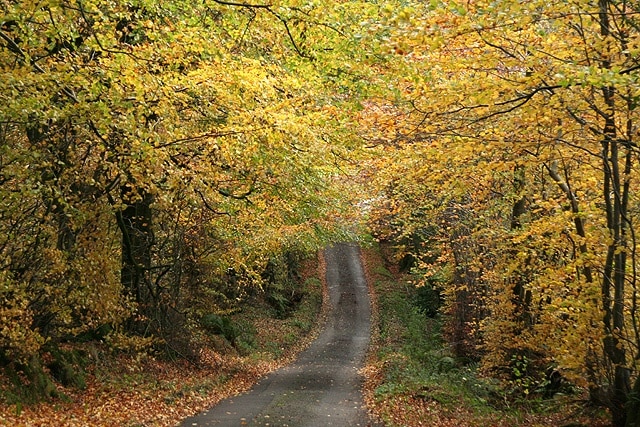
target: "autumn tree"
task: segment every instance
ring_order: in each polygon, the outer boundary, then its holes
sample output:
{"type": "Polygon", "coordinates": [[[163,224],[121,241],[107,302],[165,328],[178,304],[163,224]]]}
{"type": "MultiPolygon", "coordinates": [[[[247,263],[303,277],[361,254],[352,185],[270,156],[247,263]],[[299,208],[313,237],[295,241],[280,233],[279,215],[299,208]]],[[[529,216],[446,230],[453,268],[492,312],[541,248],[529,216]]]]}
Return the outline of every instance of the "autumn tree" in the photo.
{"type": "Polygon", "coordinates": [[[636,374],[634,358],[639,346],[636,312],[635,206],[637,201],[635,132],[638,58],[637,51],[638,28],[636,4],[622,1],[568,2],[550,5],[543,2],[458,3],[437,1],[389,11],[379,28],[393,28],[387,42],[380,44],[380,50],[399,62],[389,61],[389,75],[401,76],[397,99],[384,101],[374,111],[381,125],[392,111],[398,123],[395,135],[365,134],[369,139],[382,141],[376,149],[393,152],[393,166],[376,162],[381,187],[394,181],[394,193],[385,192],[404,235],[426,227],[439,230],[442,260],[448,256],[460,276],[448,304],[453,304],[460,292],[474,292],[477,318],[466,319],[488,372],[508,378],[526,393],[544,367],[553,366],[568,378],[591,389],[591,397],[611,409],[614,426],[626,425],[626,410],[635,414],[631,384],[636,374]],[[461,245],[464,253],[474,255],[465,259],[455,256],[461,245]],[[458,238],[460,227],[467,227],[466,240],[458,238]]]}
{"type": "Polygon", "coordinates": [[[70,340],[82,333],[99,333],[115,348],[136,348],[154,343],[182,353],[185,332],[174,328],[197,323],[206,310],[215,311],[221,294],[236,304],[249,288],[264,289],[268,268],[291,253],[312,253],[330,239],[345,235],[349,228],[336,220],[353,205],[341,187],[340,172],[356,146],[354,136],[344,125],[350,94],[358,90],[365,69],[358,68],[353,44],[358,4],[253,4],[221,1],[193,2],[188,0],[167,3],[144,1],[106,3],[87,1],[4,2],[0,22],[0,190],[1,314],[0,353],[3,366],[23,362],[63,340],[70,340]]]}

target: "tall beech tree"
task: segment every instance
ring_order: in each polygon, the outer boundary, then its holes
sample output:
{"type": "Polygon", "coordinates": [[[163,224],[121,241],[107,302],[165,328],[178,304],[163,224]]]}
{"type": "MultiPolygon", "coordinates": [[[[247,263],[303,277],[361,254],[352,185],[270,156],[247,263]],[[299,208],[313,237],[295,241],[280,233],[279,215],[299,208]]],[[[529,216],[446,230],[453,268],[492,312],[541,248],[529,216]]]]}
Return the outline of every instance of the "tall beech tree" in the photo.
{"type": "MultiPolygon", "coordinates": [[[[388,57],[386,74],[400,76],[397,99],[377,102],[363,123],[374,121],[383,132],[363,132],[381,156],[392,151],[392,164],[378,159],[374,165],[386,202],[377,212],[393,218],[400,234],[409,235],[427,229],[440,231],[440,261],[451,255],[459,287],[451,289],[449,306],[453,316],[460,306],[460,293],[475,295],[475,318],[465,317],[467,339],[478,344],[485,369],[506,379],[527,394],[544,368],[551,366],[570,379],[590,389],[592,398],[610,408],[614,426],[634,425],[637,411],[631,384],[638,375],[634,360],[640,344],[637,319],[636,255],[635,229],[637,196],[636,101],[638,90],[638,8],[634,2],[604,0],[563,2],[552,5],[544,2],[431,2],[390,10],[378,24],[388,32],[388,41],[380,45],[380,54],[388,57]],[[462,258],[454,256],[461,249],[474,256],[462,258]]],[[[422,274],[433,272],[435,259],[422,253],[422,274]]]]}
{"type": "Polygon", "coordinates": [[[197,322],[205,308],[215,312],[217,300],[203,297],[250,286],[259,288],[269,262],[289,252],[314,250],[331,237],[346,232],[336,219],[351,208],[336,176],[355,145],[355,138],[344,125],[344,115],[338,107],[349,102],[348,95],[358,84],[353,50],[345,49],[353,41],[351,13],[358,4],[248,4],[219,1],[152,1],[102,2],[74,1],[4,2],[0,22],[0,251],[2,255],[0,311],[8,326],[0,328],[0,359],[4,363],[23,362],[49,345],[108,324],[113,330],[107,338],[115,347],[132,342],[127,333],[139,334],[138,345],[182,338],[170,328],[197,322]]]}

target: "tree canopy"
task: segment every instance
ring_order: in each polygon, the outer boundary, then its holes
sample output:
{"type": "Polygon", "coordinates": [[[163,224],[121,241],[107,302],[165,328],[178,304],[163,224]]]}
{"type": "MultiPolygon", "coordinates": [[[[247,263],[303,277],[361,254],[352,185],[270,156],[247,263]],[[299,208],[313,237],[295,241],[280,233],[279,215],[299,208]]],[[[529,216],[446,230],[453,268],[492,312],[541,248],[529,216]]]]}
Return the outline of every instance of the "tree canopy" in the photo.
{"type": "Polygon", "coordinates": [[[638,90],[637,4],[623,1],[529,2],[435,2],[392,11],[383,23],[398,22],[384,47],[396,59],[388,62],[399,76],[398,99],[371,107],[381,115],[380,127],[392,123],[395,134],[368,135],[380,153],[393,152],[391,156],[376,156],[374,166],[384,195],[377,210],[380,237],[401,236],[405,249],[418,259],[415,266],[426,282],[444,271],[456,286],[445,289],[452,339],[461,354],[480,358],[485,371],[508,380],[527,394],[544,380],[545,369],[557,369],[562,375],[590,389],[592,398],[610,408],[616,426],[635,422],[637,409],[629,402],[638,346],[635,224],[637,199],[636,99],[638,90]]]}
{"type": "Polygon", "coordinates": [[[0,284],[0,359],[7,363],[23,362],[47,345],[109,325],[108,337],[114,345],[163,341],[176,346],[182,334],[169,331],[177,323],[186,326],[215,306],[222,311],[251,290],[267,286],[277,265],[286,264],[291,254],[313,251],[352,232],[353,219],[365,212],[374,237],[395,242],[420,286],[433,286],[443,293],[448,337],[459,356],[479,361],[485,373],[502,379],[526,395],[541,386],[549,369],[590,392],[591,399],[611,409],[615,426],[634,425],[639,413],[635,400],[640,387],[635,360],[640,352],[635,224],[637,214],[637,105],[640,94],[640,26],[638,4],[624,0],[523,1],[244,2],[243,1],[5,1],[0,20],[0,284]]]}
{"type": "Polygon", "coordinates": [[[24,360],[44,345],[109,324],[115,331],[155,331],[156,338],[174,322],[188,323],[202,291],[227,294],[230,282],[260,288],[267,264],[287,253],[312,251],[347,230],[339,221],[352,204],[337,175],[355,146],[355,137],[341,123],[340,105],[345,104],[358,79],[337,78],[350,67],[351,55],[343,45],[350,41],[339,14],[348,14],[347,5],[325,14],[329,5],[296,4],[253,5],[222,2],[137,2],[46,1],[4,3],[1,23],[0,138],[2,292],[0,341],[4,358],[24,360]]]}

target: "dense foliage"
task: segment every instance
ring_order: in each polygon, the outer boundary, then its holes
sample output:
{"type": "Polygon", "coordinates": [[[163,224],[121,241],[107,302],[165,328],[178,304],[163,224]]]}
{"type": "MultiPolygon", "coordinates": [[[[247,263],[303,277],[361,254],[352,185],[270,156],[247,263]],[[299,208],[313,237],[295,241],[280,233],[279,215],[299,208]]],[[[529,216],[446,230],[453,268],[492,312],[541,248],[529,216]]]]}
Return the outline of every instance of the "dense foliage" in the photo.
{"type": "Polygon", "coordinates": [[[404,267],[412,269],[419,285],[442,294],[446,336],[459,360],[477,360],[486,374],[500,379],[526,397],[555,377],[588,391],[591,400],[610,409],[615,426],[634,425],[639,416],[636,356],[640,353],[635,224],[638,214],[638,100],[640,96],[640,25],[638,3],[625,0],[505,1],[258,2],[129,0],[112,1],[4,1],[0,30],[0,363],[23,371],[64,341],[100,339],[123,351],[151,345],[189,356],[196,331],[236,307],[251,292],[267,292],[283,317],[296,291],[285,287],[299,256],[345,233],[357,210],[367,212],[375,236],[400,245],[404,267]]]}
{"type": "Polygon", "coordinates": [[[609,424],[606,413],[602,408],[585,406],[583,401],[576,399],[569,382],[553,381],[538,386],[544,394],[538,398],[520,396],[518,388],[504,387],[494,378],[481,375],[478,364],[456,357],[451,346],[443,338],[442,324],[446,317],[433,315],[433,309],[438,307],[438,301],[430,296],[433,289],[428,286],[414,287],[404,285],[414,273],[402,271],[393,259],[393,251],[385,244],[371,246],[363,251],[369,280],[376,293],[376,314],[372,349],[366,368],[365,396],[374,413],[389,427],[419,426],[423,425],[469,427],[515,427],[580,426],[603,427],[609,424]]]}
{"type": "Polygon", "coordinates": [[[282,4],[269,6],[183,1],[165,2],[141,0],[109,2],[105,1],[4,1],[0,23],[0,362],[10,370],[38,371],[40,355],[49,357],[61,342],[99,339],[122,351],[137,350],[152,345],[178,355],[194,357],[193,334],[212,316],[232,310],[251,292],[268,292],[282,312],[290,302],[287,284],[299,258],[345,232],[339,222],[351,205],[336,176],[355,140],[340,124],[340,107],[353,89],[350,80],[333,78],[351,65],[343,44],[351,40],[338,18],[348,10],[339,8],[326,15],[323,5],[282,4]]]}
{"type": "Polygon", "coordinates": [[[637,417],[636,392],[633,387],[640,344],[637,314],[637,268],[635,224],[638,215],[637,116],[640,23],[637,2],[603,0],[550,2],[419,2],[391,12],[379,25],[394,24],[384,48],[395,55],[387,64],[393,74],[403,76],[398,85],[398,102],[380,101],[370,104],[368,120],[396,133],[368,132],[367,136],[377,146],[373,169],[382,189],[374,216],[380,238],[398,238],[426,285],[446,277],[454,286],[442,286],[450,340],[459,356],[479,360],[487,374],[501,378],[525,395],[535,391],[554,374],[589,390],[592,400],[609,408],[615,425],[635,425],[637,417]]]}

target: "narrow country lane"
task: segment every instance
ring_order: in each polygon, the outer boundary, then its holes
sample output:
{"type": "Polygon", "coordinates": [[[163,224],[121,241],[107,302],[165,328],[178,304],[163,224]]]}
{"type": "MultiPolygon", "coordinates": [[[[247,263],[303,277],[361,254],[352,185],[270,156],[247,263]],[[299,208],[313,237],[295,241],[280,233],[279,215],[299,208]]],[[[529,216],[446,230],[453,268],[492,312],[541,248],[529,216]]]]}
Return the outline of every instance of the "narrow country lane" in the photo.
{"type": "Polygon", "coordinates": [[[358,372],[363,364],[370,337],[370,299],[361,261],[359,247],[352,244],[338,244],[325,250],[326,274],[329,293],[329,306],[326,324],[317,339],[299,357],[294,363],[275,372],[262,380],[248,393],[225,400],[208,411],[183,421],[181,426],[276,426],[280,427],[369,426],[374,425],[363,408],[361,389],[362,380],[358,372]]]}

